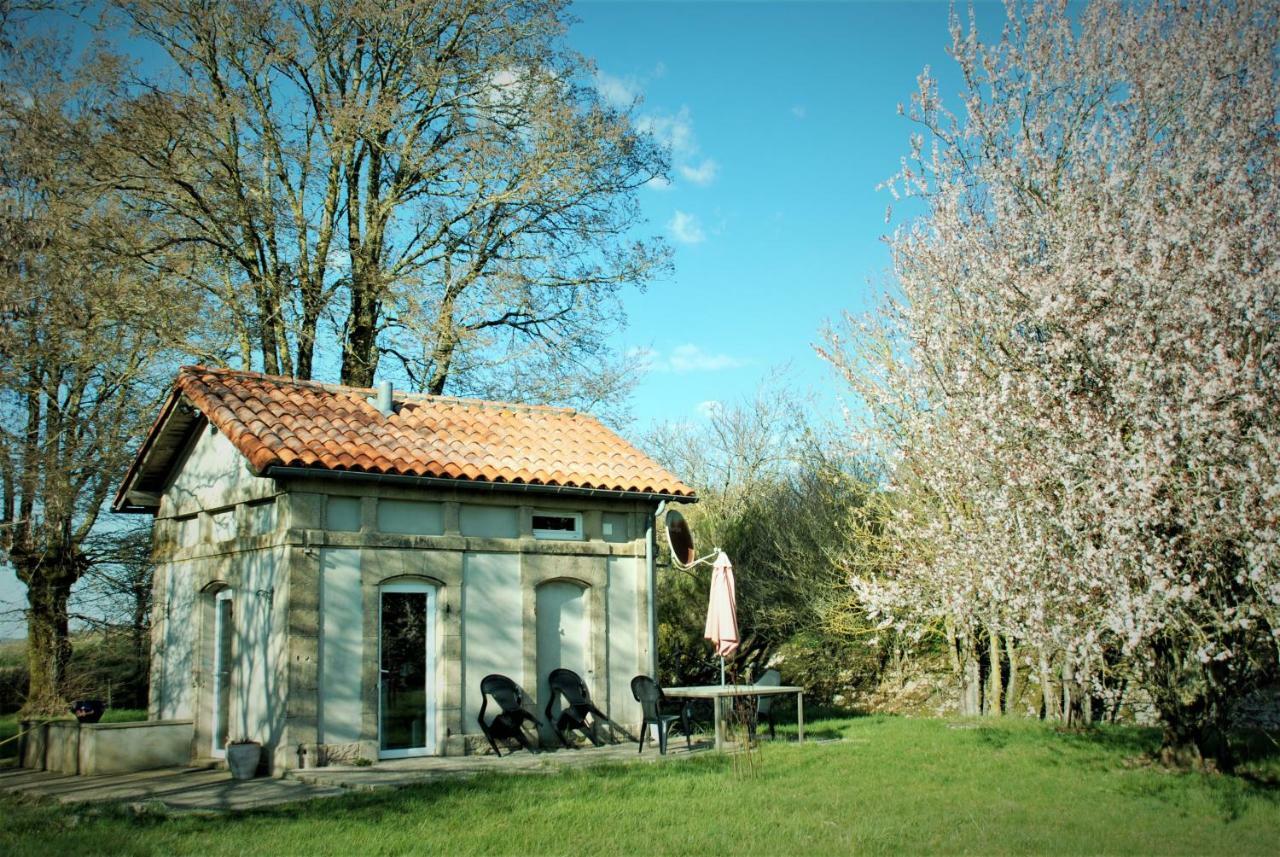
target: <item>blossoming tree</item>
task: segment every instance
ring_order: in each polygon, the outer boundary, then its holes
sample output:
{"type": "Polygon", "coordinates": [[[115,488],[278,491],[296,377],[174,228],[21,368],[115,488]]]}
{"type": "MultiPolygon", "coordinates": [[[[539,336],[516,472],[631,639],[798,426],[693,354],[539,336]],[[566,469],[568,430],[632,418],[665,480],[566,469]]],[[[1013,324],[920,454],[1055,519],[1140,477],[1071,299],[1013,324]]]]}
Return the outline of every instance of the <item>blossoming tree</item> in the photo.
{"type": "Polygon", "coordinates": [[[889,238],[898,288],[874,319],[852,319],[829,332],[823,351],[866,404],[869,440],[892,462],[892,515],[882,537],[891,548],[877,569],[852,569],[854,587],[885,626],[947,628],[975,711],[978,655],[988,658],[985,709],[998,711],[1020,664],[1032,667],[1047,713],[1086,717],[1125,681],[1144,691],[1164,725],[1163,756],[1172,763],[1230,762],[1225,736],[1235,697],[1275,673],[1280,636],[1280,150],[1278,139],[1280,6],[1267,0],[1220,3],[1091,3],[1082,10],[1058,2],[1006,5],[1008,23],[997,43],[981,42],[974,21],[952,20],[953,54],[963,74],[963,110],[950,112],[926,69],[908,112],[921,129],[890,190],[923,212],[889,238]]]}

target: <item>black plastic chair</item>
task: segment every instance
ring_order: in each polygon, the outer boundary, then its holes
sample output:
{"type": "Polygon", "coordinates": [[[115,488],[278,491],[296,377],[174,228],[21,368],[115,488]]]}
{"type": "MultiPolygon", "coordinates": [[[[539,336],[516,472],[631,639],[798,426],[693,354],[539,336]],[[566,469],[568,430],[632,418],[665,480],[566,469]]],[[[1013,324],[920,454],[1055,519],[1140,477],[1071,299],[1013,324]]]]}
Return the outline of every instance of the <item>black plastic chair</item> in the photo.
{"type": "Polygon", "coordinates": [[[667,714],[662,712],[662,704],[666,698],[658,684],[651,678],[645,675],[636,675],[631,682],[631,689],[634,697],[641,705],[643,714],[638,753],[642,753],[648,738],[648,728],[650,724],[656,725],[658,731],[660,755],[666,753],[668,731],[672,722],[679,721],[686,740],[687,746],[691,751],[691,744],[688,705],[683,706],[680,714],[667,714]]]}
{"type": "Polygon", "coordinates": [[[514,739],[519,745],[530,753],[534,752],[525,735],[522,727],[524,722],[531,722],[536,729],[541,725],[539,720],[524,707],[525,695],[518,685],[509,677],[499,674],[491,674],[481,680],[482,703],[477,720],[482,731],[496,755],[501,756],[496,739],[514,739]],[[484,719],[490,696],[496,702],[500,710],[488,724],[484,719]]]}
{"type": "MultiPolygon", "coordinates": [[[[752,738],[756,727],[761,720],[767,720],[769,727],[769,736],[771,740],[775,738],[775,724],[772,712],[772,707],[775,696],[757,696],[756,716],[752,731],[752,738]]],[[[779,671],[775,669],[769,669],[756,679],[755,684],[759,685],[776,687],[781,685],[781,676],[779,671]]]]}
{"type": "Polygon", "coordinates": [[[598,736],[598,725],[610,722],[608,716],[594,705],[584,681],[576,672],[566,668],[557,668],[551,672],[548,678],[549,698],[545,710],[546,719],[564,746],[570,747],[566,732],[580,730],[596,747],[604,745],[598,736]],[[558,718],[553,719],[553,709],[558,697],[563,697],[565,703],[558,718]],[[592,719],[588,725],[588,715],[592,719]]]}

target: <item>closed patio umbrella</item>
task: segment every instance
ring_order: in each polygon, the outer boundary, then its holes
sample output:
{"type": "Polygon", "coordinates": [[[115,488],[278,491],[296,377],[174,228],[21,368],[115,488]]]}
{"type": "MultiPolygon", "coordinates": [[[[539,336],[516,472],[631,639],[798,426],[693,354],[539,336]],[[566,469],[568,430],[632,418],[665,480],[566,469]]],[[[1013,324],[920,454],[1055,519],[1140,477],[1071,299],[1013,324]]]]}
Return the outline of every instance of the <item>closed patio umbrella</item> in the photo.
{"type": "Polygon", "coordinates": [[[704,634],[705,638],[711,641],[721,659],[721,684],[724,685],[724,658],[735,652],[740,643],[736,612],[736,602],[735,583],[732,565],[726,554],[722,550],[714,562],[707,617],[704,634]]]}

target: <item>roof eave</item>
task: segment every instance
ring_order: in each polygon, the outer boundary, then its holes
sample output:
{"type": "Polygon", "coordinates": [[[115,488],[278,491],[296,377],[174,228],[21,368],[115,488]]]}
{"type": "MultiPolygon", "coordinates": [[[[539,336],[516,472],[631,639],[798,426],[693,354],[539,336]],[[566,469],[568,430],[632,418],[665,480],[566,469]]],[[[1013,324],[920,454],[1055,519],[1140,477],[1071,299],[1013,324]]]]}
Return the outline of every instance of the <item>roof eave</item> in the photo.
{"type": "Polygon", "coordinates": [[[391,484],[399,486],[445,488],[493,492],[528,493],[609,498],[618,499],[695,503],[698,499],[696,495],[682,495],[666,492],[634,491],[550,485],[530,483],[495,482],[447,478],[334,470],[319,468],[272,465],[262,471],[261,476],[277,479],[330,479],[338,481],[354,481],[391,484]]]}
{"type": "MultiPolygon", "coordinates": [[[[169,430],[170,424],[183,399],[183,391],[176,385],[166,401],[124,477],[112,502],[111,511],[118,513],[156,513],[159,505],[159,494],[148,491],[136,491],[135,486],[140,478],[148,471],[157,441],[169,430]]],[[[199,422],[200,417],[197,410],[193,424],[199,422]]],[[[189,431],[192,425],[188,424],[182,431],[189,431]]],[[[165,466],[172,467],[172,460],[165,466]]]]}

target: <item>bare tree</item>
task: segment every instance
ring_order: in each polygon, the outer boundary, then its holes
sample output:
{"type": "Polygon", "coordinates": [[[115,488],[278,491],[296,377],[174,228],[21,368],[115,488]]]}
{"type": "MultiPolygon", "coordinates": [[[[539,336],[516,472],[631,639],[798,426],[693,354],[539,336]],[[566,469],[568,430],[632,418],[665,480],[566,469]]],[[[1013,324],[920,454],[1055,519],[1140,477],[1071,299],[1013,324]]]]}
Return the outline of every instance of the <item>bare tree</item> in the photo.
{"type": "Polygon", "coordinates": [[[83,548],[87,561],[86,569],[72,597],[70,617],[78,625],[102,631],[104,643],[108,641],[117,644],[110,647],[118,659],[110,662],[108,674],[114,686],[114,697],[117,707],[146,708],[150,659],[150,615],[153,598],[153,565],[151,557],[151,526],[149,520],[109,529],[100,527],[85,540],[83,548]]]}
{"type": "Polygon", "coordinates": [[[667,264],[666,247],[631,235],[640,220],[634,192],[666,170],[664,153],[589,87],[589,64],[563,47],[564,4],[556,0],[432,0],[208,3],[195,0],[146,0],[113,4],[137,35],[161,50],[169,62],[132,80],[119,94],[114,141],[129,156],[119,184],[174,226],[152,249],[198,244],[218,260],[221,279],[197,283],[223,306],[244,364],[259,363],[265,371],[311,377],[327,319],[340,342],[342,382],[369,385],[384,354],[395,359],[414,385],[431,393],[505,394],[554,400],[564,392],[563,378],[619,377],[598,367],[608,362],[607,332],[624,321],[617,290],[644,283],[667,264]],[[527,387],[511,391],[512,378],[522,378],[527,387]]]}
{"type": "Polygon", "coordinates": [[[62,696],[69,654],[67,601],[71,588],[92,563],[84,544],[164,389],[154,376],[156,364],[169,355],[168,344],[190,326],[193,315],[185,294],[166,282],[148,279],[118,248],[148,242],[151,225],[129,215],[115,196],[89,180],[88,170],[104,153],[98,121],[110,65],[91,65],[66,81],[59,75],[66,56],[58,45],[36,40],[3,56],[0,127],[0,346],[0,546],[27,589],[30,687],[25,709],[29,713],[65,712],[62,696]]]}

